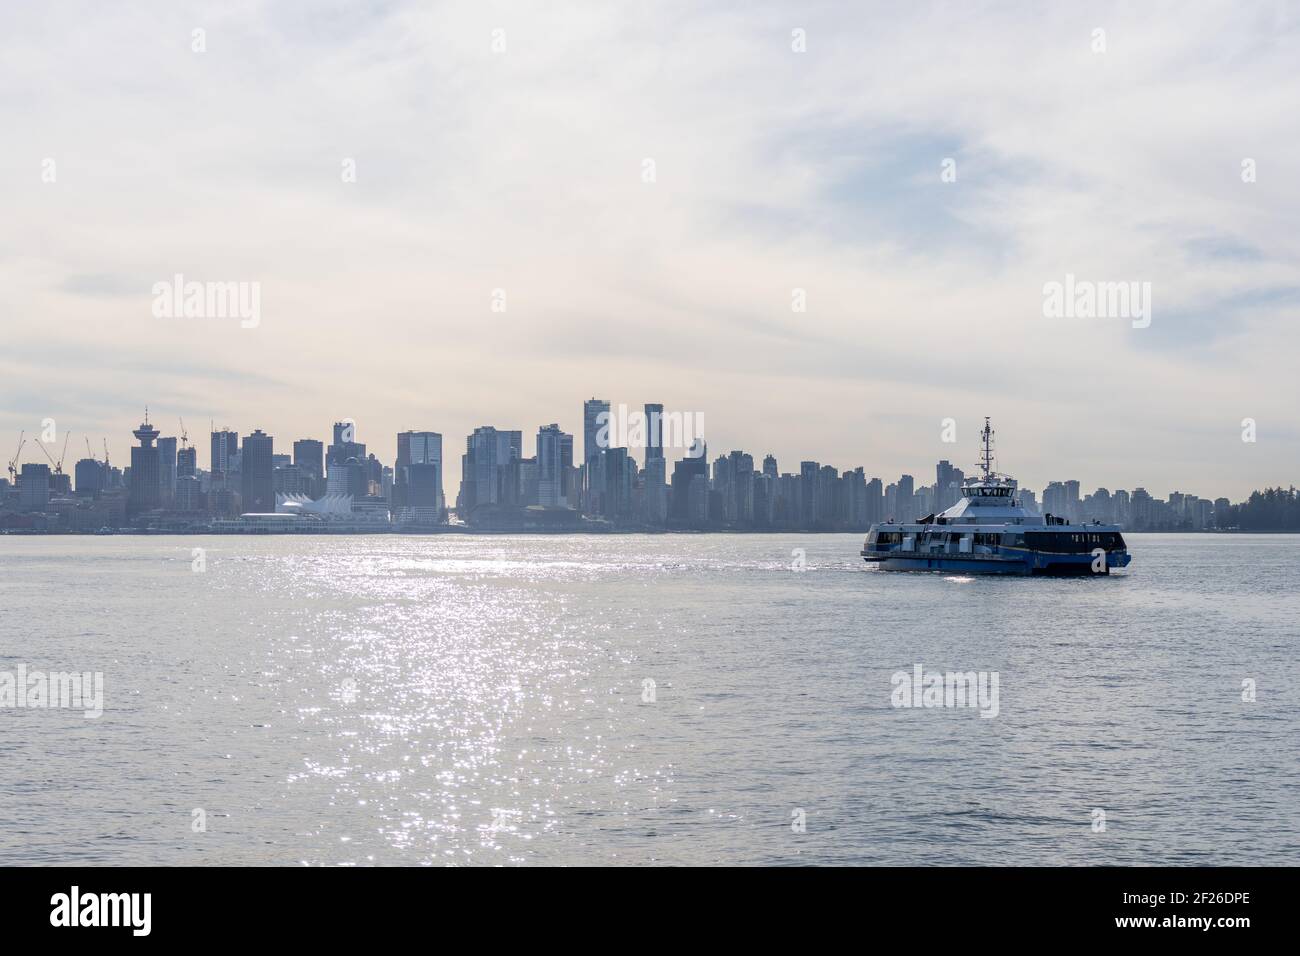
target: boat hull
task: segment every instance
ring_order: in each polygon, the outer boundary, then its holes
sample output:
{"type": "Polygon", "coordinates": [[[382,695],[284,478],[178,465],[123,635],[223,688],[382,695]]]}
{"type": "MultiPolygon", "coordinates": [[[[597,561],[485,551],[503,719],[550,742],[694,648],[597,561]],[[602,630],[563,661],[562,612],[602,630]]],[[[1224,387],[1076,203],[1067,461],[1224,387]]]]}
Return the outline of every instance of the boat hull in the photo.
{"type": "Polygon", "coordinates": [[[1105,576],[1113,569],[1126,567],[1131,559],[1127,552],[1115,552],[1108,555],[1102,570],[1093,570],[1094,559],[1091,554],[1065,554],[1042,552],[1028,552],[981,555],[903,555],[865,551],[861,555],[867,563],[876,564],[880,570],[893,571],[934,572],[1023,576],[1105,576]]]}

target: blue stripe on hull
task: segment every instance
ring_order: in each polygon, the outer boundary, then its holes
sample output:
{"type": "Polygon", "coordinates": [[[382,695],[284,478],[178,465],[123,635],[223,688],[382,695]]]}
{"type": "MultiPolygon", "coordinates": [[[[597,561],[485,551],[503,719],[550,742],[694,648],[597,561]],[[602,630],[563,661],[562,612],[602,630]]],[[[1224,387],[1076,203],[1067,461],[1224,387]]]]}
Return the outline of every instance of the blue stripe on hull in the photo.
{"type": "Polygon", "coordinates": [[[1022,561],[1013,561],[965,560],[948,557],[910,558],[899,558],[891,557],[877,561],[881,570],[894,571],[941,571],[976,574],[996,574],[1027,575],[1031,573],[1028,565],[1022,561]]]}
{"type": "Polygon", "coordinates": [[[869,563],[876,563],[883,571],[935,571],[976,574],[1031,575],[1108,574],[1110,569],[1127,567],[1132,557],[1126,552],[1116,552],[1108,555],[1106,571],[1093,572],[1091,568],[1093,558],[1091,554],[1066,554],[1043,552],[1032,552],[1016,549],[1000,549],[998,557],[969,559],[951,555],[940,555],[921,557],[888,556],[884,557],[863,557],[869,563]]]}

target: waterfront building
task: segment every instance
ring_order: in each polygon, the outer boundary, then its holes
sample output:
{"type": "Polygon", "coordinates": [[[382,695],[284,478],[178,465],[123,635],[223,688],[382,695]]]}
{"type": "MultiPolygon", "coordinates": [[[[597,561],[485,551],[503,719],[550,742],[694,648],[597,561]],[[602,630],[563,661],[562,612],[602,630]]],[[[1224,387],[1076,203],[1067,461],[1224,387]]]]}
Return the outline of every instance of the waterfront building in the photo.
{"type": "Polygon", "coordinates": [[[273,512],[275,507],[273,454],[273,438],[259,429],[244,438],[242,446],[242,488],[242,512],[263,514],[273,512]]]}
{"type": "Polygon", "coordinates": [[[571,463],[567,467],[564,460],[564,446],[567,438],[570,457],[572,446],[572,436],[566,435],[555,423],[539,428],[536,443],[536,503],[545,506],[569,506],[566,494],[566,477],[571,463]]]}
{"type": "Polygon", "coordinates": [[[444,506],[442,483],[443,463],[442,437],[440,433],[429,431],[406,431],[397,434],[397,458],[393,473],[393,501],[394,511],[400,514],[404,508],[416,504],[411,495],[412,477],[411,469],[415,466],[423,466],[419,474],[420,486],[418,506],[435,508],[441,510],[444,506]],[[428,500],[431,491],[433,500],[428,500]]]}
{"type": "Polygon", "coordinates": [[[210,462],[211,481],[217,488],[229,488],[233,480],[233,475],[237,470],[236,466],[238,457],[239,437],[236,432],[229,430],[211,431],[210,462]]]}
{"type": "Polygon", "coordinates": [[[161,507],[161,471],[159,451],[155,444],[160,432],[148,423],[147,419],[132,433],[140,444],[131,448],[131,463],[128,481],[127,511],[131,517],[161,507]]]}
{"type": "Polygon", "coordinates": [[[457,512],[463,517],[479,505],[513,503],[519,499],[518,479],[519,471],[517,465],[512,467],[522,456],[522,433],[517,430],[499,430],[491,426],[480,426],[466,439],[466,452],[462,457],[462,480],[457,502],[457,512]]]}
{"type": "Polygon", "coordinates": [[[50,500],[51,470],[49,465],[45,463],[26,462],[22,466],[19,479],[19,510],[26,512],[45,512],[50,500]]]}

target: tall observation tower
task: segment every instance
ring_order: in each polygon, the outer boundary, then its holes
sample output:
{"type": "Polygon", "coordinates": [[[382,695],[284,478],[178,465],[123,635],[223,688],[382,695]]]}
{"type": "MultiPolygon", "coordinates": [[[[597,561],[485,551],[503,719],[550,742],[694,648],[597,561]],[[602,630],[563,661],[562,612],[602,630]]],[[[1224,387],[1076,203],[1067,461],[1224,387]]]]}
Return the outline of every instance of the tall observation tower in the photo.
{"type": "Polygon", "coordinates": [[[129,477],[127,511],[131,516],[159,508],[161,504],[161,478],[159,449],[154,445],[160,432],[150,425],[146,408],[145,421],[132,434],[140,442],[139,446],[131,448],[131,469],[129,477]]]}
{"type": "Polygon", "coordinates": [[[148,412],[146,408],[145,420],[133,433],[134,437],[140,442],[142,448],[151,448],[158,437],[160,432],[149,423],[148,418],[148,412]]]}

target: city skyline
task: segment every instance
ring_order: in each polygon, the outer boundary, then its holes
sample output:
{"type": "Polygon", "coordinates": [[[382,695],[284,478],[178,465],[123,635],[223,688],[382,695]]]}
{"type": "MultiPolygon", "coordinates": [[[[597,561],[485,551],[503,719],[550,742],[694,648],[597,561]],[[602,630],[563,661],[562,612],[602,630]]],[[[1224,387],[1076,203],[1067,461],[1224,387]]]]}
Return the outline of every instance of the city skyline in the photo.
{"type": "MultiPolygon", "coordinates": [[[[1050,483],[1068,480],[1078,481],[1085,488],[1128,489],[1143,487],[1153,494],[1188,493],[1210,498],[1226,497],[1234,501],[1244,500],[1251,492],[1269,487],[1292,487],[1295,483],[1295,477],[1245,479],[1243,491],[1204,488],[1205,483],[1192,476],[1167,488],[1140,478],[1126,482],[1115,477],[1121,472],[1137,473],[1141,471],[1140,465],[1131,465],[1127,468],[1117,467],[1109,471],[1110,479],[1106,480],[1107,464],[1090,466],[1071,461],[1063,462],[1052,468],[1049,475],[1026,474],[1019,468],[1008,464],[995,447],[999,469],[1010,474],[1017,479],[1021,487],[1040,490],[1050,483]],[[1099,481],[1078,475],[1101,473],[1099,481]],[[1207,490],[1213,493],[1202,494],[1207,490]]],[[[961,421],[936,421],[930,430],[935,437],[929,454],[939,456],[931,459],[926,469],[935,461],[947,460],[954,466],[970,472],[977,467],[976,433],[983,423],[983,417],[971,419],[964,427],[961,421]],[[971,438],[969,443],[962,441],[959,437],[969,431],[971,438]],[[966,444],[970,444],[970,455],[962,455],[966,444]],[[954,440],[950,442],[943,439],[945,435],[952,435],[954,440]]],[[[876,467],[868,449],[864,450],[858,459],[844,460],[838,457],[819,454],[804,454],[782,455],[769,448],[760,448],[761,442],[752,440],[726,446],[726,450],[747,449],[756,455],[772,455],[779,461],[815,460],[843,468],[867,467],[874,475],[883,479],[890,474],[899,475],[914,474],[917,466],[913,463],[896,469],[876,467]]],[[[391,428],[374,429],[355,419],[334,419],[334,421],[354,421],[359,429],[364,429],[368,439],[364,444],[380,461],[391,464],[398,458],[400,450],[397,436],[417,429],[407,428],[399,432],[391,428]]],[[[119,452],[114,449],[120,444],[111,437],[85,434],[72,429],[77,436],[77,444],[68,446],[72,451],[64,465],[73,465],[81,458],[76,449],[88,439],[97,456],[103,448],[103,441],[107,438],[110,460],[120,462],[129,461],[131,444],[129,436],[119,452]]],[[[545,424],[555,424],[574,439],[585,439],[582,444],[584,460],[588,427],[585,410],[580,416],[551,416],[545,424]]],[[[36,438],[41,432],[42,424],[39,420],[26,429],[26,445],[17,465],[27,462],[41,464],[48,463],[49,458],[39,450],[36,438]]],[[[186,418],[177,415],[178,428],[170,429],[153,414],[153,425],[158,428],[162,440],[175,440],[180,431],[179,424],[186,418]]],[[[219,428],[210,431],[213,437],[223,434],[226,427],[241,438],[249,433],[221,418],[219,428]]],[[[522,448],[526,450],[533,443],[533,456],[537,453],[535,446],[536,433],[529,426],[520,430],[524,436],[522,448]]],[[[292,449],[293,443],[301,441],[321,440],[313,434],[280,439],[288,444],[283,447],[292,449]]],[[[7,463],[19,438],[16,434],[10,437],[8,449],[0,446],[0,453],[7,463]]],[[[46,450],[57,457],[67,433],[60,428],[58,440],[46,450]]],[[[1243,430],[1240,425],[1234,433],[1237,443],[1250,447],[1252,443],[1242,440],[1243,430]]],[[[723,449],[724,443],[715,443],[709,432],[703,437],[716,451],[723,449]]],[[[673,406],[662,403],[646,403],[647,408],[653,405],[661,410],[666,408],[670,414],[674,411],[673,406]]],[[[620,403],[616,401],[588,399],[603,403],[607,412],[611,404],[616,410],[620,403]]],[[[666,450],[665,457],[670,462],[683,456],[666,450]]],[[[717,418],[692,412],[713,424],[717,418]]],[[[641,454],[637,462],[644,467],[644,447],[639,446],[641,454]]],[[[734,427],[730,429],[720,428],[719,432],[745,431],[734,427]]],[[[445,442],[450,432],[444,429],[439,432],[445,442]]],[[[250,424],[244,427],[265,429],[265,425],[250,424]]],[[[995,432],[1003,431],[994,417],[995,432]]],[[[316,430],[322,434],[332,425],[327,425],[316,430]]],[[[471,436],[477,425],[464,432],[471,436]]],[[[280,431],[274,429],[268,433],[274,437],[280,431]]],[[[192,448],[204,443],[191,441],[192,448]]],[[[146,417],[149,413],[147,407],[141,411],[146,417]]],[[[635,447],[630,450],[635,457],[637,451],[635,447]]],[[[118,434],[124,430],[119,428],[113,434],[118,434]]]]}
{"type": "Polygon", "coordinates": [[[5,348],[0,358],[0,436],[50,417],[79,432],[109,437],[114,458],[128,458],[119,422],[139,419],[139,394],[191,422],[254,423],[275,406],[281,435],[320,434],[317,411],[386,425],[375,448],[392,461],[394,432],[436,420],[444,435],[468,434],[485,420],[519,428],[536,411],[575,435],[570,386],[705,412],[714,445],[849,462],[871,460],[889,474],[934,457],[938,421],[991,415],[1004,431],[1007,466],[1037,485],[1066,470],[1088,484],[1196,485],[1237,499],[1259,484],[1289,484],[1300,469],[1299,383],[1284,368],[1299,346],[1300,256],[1294,231],[1300,188],[1287,172],[1300,162],[1289,119],[1297,83],[1281,38],[1297,33],[1293,12],[1208,7],[1173,24],[1157,10],[1105,3],[1087,10],[994,8],[909,9],[780,4],[660,7],[632,13],[560,4],[493,15],[472,6],[392,4],[377,8],[118,11],[14,11],[0,40],[0,72],[25,105],[12,111],[0,172],[10,242],[0,247],[5,348]],[[1047,317],[1045,288],[1071,281],[1150,284],[1144,319],[1047,317]],[[257,287],[256,322],[156,308],[154,288],[176,278],[257,287]],[[1257,422],[1257,442],[1239,440],[1245,418],[1257,422]],[[233,121],[213,133],[214,106],[233,121]],[[30,82],[57,70],[59,85],[30,82]]]}
{"type": "MultiPolygon", "coordinates": [[[[444,435],[431,430],[396,433],[397,456],[391,465],[375,454],[373,440],[352,420],[333,422],[330,445],[310,436],[282,440],[276,453],[274,433],[224,428],[210,431],[208,469],[202,469],[197,443],[166,436],[148,417],[132,431],[131,470],[115,479],[94,455],[66,461],[67,488],[80,496],[109,489],[114,479],[125,489],[125,515],[199,510],[213,515],[281,512],[287,499],[326,512],[348,499],[347,510],[396,523],[445,524],[447,509],[465,518],[479,505],[560,507],[585,516],[670,528],[803,526],[809,529],[854,528],[879,520],[909,520],[956,503],[962,481],[980,468],[963,468],[955,453],[935,462],[933,484],[927,481],[929,467],[899,472],[895,479],[869,465],[801,458],[781,469],[777,456],[735,449],[710,453],[707,437],[679,427],[694,414],[666,411],[663,403],[646,403],[640,424],[640,410],[594,397],[582,401],[582,453],[575,448],[574,436],[555,423],[538,425],[531,458],[521,431],[479,425],[466,439],[459,482],[444,455],[444,435]],[[700,489],[688,488],[695,472],[705,479],[700,489]],[[177,478],[194,479],[182,492],[177,478]],[[446,495],[447,482],[459,486],[446,495]]],[[[1090,485],[1062,475],[1036,486],[1014,474],[1028,507],[1078,520],[1098,519],[1149,527],[1173,526],[1185,520],[1194,528],[1221,526],[1232,499],[1183,488],[1153,491],[1145,486],[1090,485]]],[[[31,474],[46,491],[40,503],[32,487],[9,487],[11,508],[37,512],[58,492],[46,462],[17,462],[16,475],[31,474]]],[[[956,449],[956,422],[943,422],[944,445],[956,449]]],[[[993,469],[1009,471],[998,462],[994,441],[993,469]]]]}

